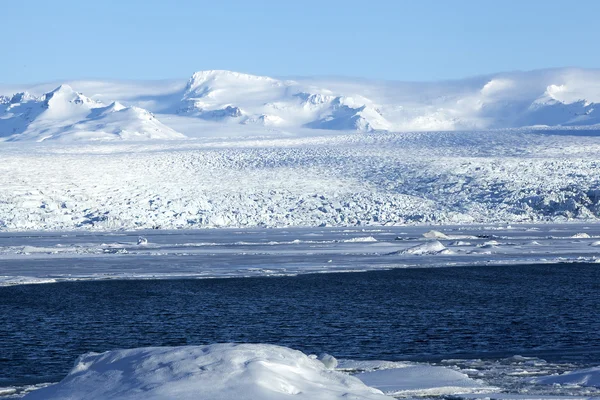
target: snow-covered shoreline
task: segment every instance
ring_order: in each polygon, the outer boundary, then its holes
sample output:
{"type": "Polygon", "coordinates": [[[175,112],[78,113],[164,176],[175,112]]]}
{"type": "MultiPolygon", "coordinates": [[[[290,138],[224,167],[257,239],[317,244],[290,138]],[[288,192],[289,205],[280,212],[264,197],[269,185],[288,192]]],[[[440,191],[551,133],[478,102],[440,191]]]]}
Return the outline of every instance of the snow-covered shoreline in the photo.
{"type": "Polygon", "coordinates": [[[116,232],[40,232],[0,233],[0,286],[91,280],[156,279],[197,279],[241,277],[290,276],[311,273],[357,272],[401,268],[417,268],[554,263],[598,263],[600,259],[600,224],[571,224],[437,226],[433,231],[431,226],[341,228],[224,229],[116,232]]]}

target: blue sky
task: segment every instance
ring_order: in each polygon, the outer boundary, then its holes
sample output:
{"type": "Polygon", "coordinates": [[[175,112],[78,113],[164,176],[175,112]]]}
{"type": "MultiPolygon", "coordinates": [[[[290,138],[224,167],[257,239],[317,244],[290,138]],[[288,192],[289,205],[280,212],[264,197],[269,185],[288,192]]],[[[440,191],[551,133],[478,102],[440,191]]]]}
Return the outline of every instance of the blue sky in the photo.
{"type": "Polygon", "coordinates": [[[437,0],[360,0],[301,0],[256,1],[130,0],[21,0],[5,2],[0,6],[0,22],[3,32],[0,48],[0,83],[23,83],[85,78],[138,79],[186,78],[196,70],[221,69],[276,76],[315,75],[335,75],[412,81],[450,79],[494,72],[568,66],[600,68],[599,29],[600,0],[561,1],[549,0],[437,0]]]}

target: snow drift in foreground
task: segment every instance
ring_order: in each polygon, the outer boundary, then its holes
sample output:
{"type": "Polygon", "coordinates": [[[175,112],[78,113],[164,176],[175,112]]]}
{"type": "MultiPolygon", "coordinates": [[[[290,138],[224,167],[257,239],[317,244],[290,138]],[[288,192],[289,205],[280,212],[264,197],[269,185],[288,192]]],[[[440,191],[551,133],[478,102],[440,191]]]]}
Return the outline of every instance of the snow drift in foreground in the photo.
{"type": "Polygon", "coordinates": [[[81,357],[69,375],[61,382],[51,387],[49,383],[20,387],[0,387],[0,397],[32,399],[36,400],[125,399],[171,399],[205,399],[251,399],[255,400],[289,398],[338,399],[391,399],[380,394],[377,390],[397,398],[424,399],[436,398],[530,400],[587,400],[600,398],[600,386],[597,378],[600,367],[593,368],[571,363],[552,363],[539,358],[516,356],[500,359],[452,359],[442,361],[443,366],[405,361],[359,360],[337,360],[328,354],[307,356],[297,351],[278,346],[258,344],[219,344],[200,347],[147,348],[111,351],[103,354],[88,354],[81,357]]]}
{"type": "Polygon", "coordinates": [[[33,392],[23,398],[27,400],[104,400],[108,399],[123,400],[203,400],[254,400],[261,399],[268,400],[287,399],[328,400],[339,399],[378,400],[391,399],[376,389],[368,387],[357,378],[329,369],[319,360],[310,358],[301,352],[278,346],[262,344],[218,344],[198,347],[146,348],[110,351],[102,354],[92,353],[81,356],[65,379],[59,383],[33,392]]]}
{"type": "Polygon", "coordinates": [[[600,387],[600,367],[591,368],[573,371],[558,375],[552,375],[534,378],[531,381],[535,383],[547,385],[579,386],[587,386],[600,387]]]}

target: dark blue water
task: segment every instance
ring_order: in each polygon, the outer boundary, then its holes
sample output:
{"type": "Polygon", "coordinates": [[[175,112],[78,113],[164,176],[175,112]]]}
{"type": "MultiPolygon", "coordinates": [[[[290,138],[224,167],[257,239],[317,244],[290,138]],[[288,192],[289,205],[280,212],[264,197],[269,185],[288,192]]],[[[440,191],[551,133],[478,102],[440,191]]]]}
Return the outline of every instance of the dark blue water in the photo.
{"type": "Polygon", "coordinates": [[[218,342],[261,342],[285,345],[311,353],[328,352],[340,358],[433,361],[445,358],[498,358],[517,354],[539,356],[550,361],[600,362],[600,265],[568,264],[564,265],[497,266],[433,269],[407,269],[362,273],[305,275],[300,277],[192,280],[77,282],[0,288],[0,386],[61,380],[71,366],[80,353],[130,347],[203,344],[218,342]]]}

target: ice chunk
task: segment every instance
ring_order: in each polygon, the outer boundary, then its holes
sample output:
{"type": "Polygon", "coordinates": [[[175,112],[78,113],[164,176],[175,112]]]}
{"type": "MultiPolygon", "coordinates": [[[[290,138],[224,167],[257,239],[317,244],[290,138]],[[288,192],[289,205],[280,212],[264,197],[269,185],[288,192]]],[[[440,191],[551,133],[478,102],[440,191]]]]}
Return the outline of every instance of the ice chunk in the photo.
{"type": "Polygon", "coordinates": [[[433,239],[449,239],[449,237],[445,234],[441,232],[435,230],[431,230],[422,235],[424,236],[422,237],[433,239]]]}
{"type": "Polygon", "coordinates": [[[411,247],[403,251],[402,254],[422,255],[435,254],[439,254],[443,252],[446,253],[451,253],[443,244],[436,240],[434,241],[428,242],[411,247]]]}
{"type": "Polygon", "coordinates": [[[334,369],[337,367],[338,363],[337,359],[331,355],[330,355],[326,353],[322,353],[318,358],[325,366],[326,368],[330,369],[334,369]]]}
{"type": "Polygon", "coordinates": [[[449,244],[452,246],[471,246],[471,243],[469,242],[462,241],[458,240],[460,241],[455,241],[449,244]]]}
{"type": "Polygon", "coordinates": [[[591,237],[590,235],[584,232],[585,233],[577,233],[571,236],[571,238],[586,238],[586,239],[591,237]]]}

